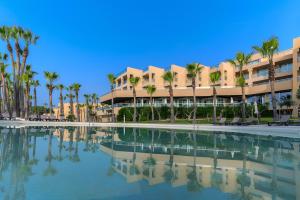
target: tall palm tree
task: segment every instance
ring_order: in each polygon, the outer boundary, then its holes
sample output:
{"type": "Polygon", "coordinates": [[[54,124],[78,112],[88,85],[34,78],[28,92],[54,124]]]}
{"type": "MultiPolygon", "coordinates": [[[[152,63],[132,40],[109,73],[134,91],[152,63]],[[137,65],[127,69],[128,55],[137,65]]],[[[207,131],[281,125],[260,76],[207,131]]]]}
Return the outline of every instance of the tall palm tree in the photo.
{"type": "Polygon", "coordinates": [[[243,72],[243,67],[248,64],[252,56],[252,53],[248,54],[246,54],[242,52],[237,52],[235,57],[236,58],[227,60],[230,63],[235,67],[237,68],[238,66],[239,70],[239,76],[237,79],[237,85],[241,87],[242,93],[242,120],[245,121],[246,115],[246,103],[245,86],[245,80],[243,72]]]}
{"type": "Polygon", "coordinates": [[[272,37],[268,40],[263,42],[264,43],[260,46],[254,46],[253,49],[259,53],[264,57],[267,57],[269,62],[268,68],[268,72],[270,85],[272,100],[273,115],[273,119],[276,120],[278,119],[277,108],[276,102],[275,85],[275,64],[273,61],[274,54],[278,51],[279,47],[279,41],[277,37],[272,37]]]}
{"type": "MultiPolygon", "coordinates": [[[[5,111],[5,107],[7,103],[5,102],[7,101],[5,89],[6,89],[6,84],[5,77],[6,69],[8,65],[6,63],[8,55],[6,54],[1,54],[0,52],[0,78],[1,82],[0,85],[1,85],[0,89],[1,89],[0,93],[2,96],[2,103],[1,101],[2,105],[1,103],[0,108],[1,111],[5,111]]],[[[0,111],[0,117],[2,113],[0,111]]]]}
{"type": "Polygon", "coordinates": [[[140,80],[140,77],[130,77],[129,80],[130,84],[131,84],[133,89],[134,105],[134,109],[133,122],[134,122],[138,121],[136,120],[137,116],[136,101],[136,87],[138,84],[140,80]]]}
{"type": "Polygon", "coordinates": [[[116,80],[116,76],[115,78],[114,74],[109,74],[107,75],[110,85],[111,89],[111,93],[112,97],[111,99],[112,115],[112,122],[115,122],[115,118],[114,107],[114,89],[116,80]]]}
{"type": "Polygon", "coordinates": [[[73,85],[74,93],[75,91],[76,106],[76,111],[77,119],[78,123],[80,121],[79,112],[79,91],[81,87],[82,86],[78,83],[74,83],[73,85]]]}
{"type": "Polygon", "coordinates": [[[11,36],[15,43],[16,61],[15,63],[16,71],[15,79],[14,84],[14,89],[15,105],[16,113],[17,117],[20,117],[21,111],[22,110],[23,111],[23,101],[24,100],[20,99],[20,93],[22,92],[21,85],[21,81],[19,77],[23,77],[22,76],[20,72],[21,68],[21,58],[22,50],[19,42],[22,37],[23,32],[24,32],[22,28],[14,26],[14,27],[11,28],[11,36]]]}
{"type": "Polygon", "coordinates": [[[65,87],[63,84],[58,84],[56,87],[59,89],[60,93],[59,97],[60,105],[60,118],[63,119],[64,119],[64,104],[63,99],[64,101],[63,95],[63,91],[65,87]]]}
{"type": "Polygon", "coordinates": [[[4,76],[5,82],[6,82],[5,86],[6,86],[5,90],[6,98],[6,108],[9,114],[9,118],[11,119],[12,118],[13,106],[13,81],[12,81],[9,73],[5,73],[4,76]]]}
{"type": "Polygon", "coordinates": [[[152,122],[153,120],[154,122],[154,115],[153,100],[153,94],[155,93],[156,89],[155,85],[148,85],[146,89],[148,94],[149,94],[150,98],[151,115],[152,122]]]}
{"type": "Polygon", "coordinates": [[[29,47],[32,43],[34,46],[39,38],[39,36],[33,34],[31,31],[27,30],[23,32],[22,36],[25,42],[25,44],[22,54],[22,59],[21,74],[25,73],[24,72],[24,68],[25,70],[26,63],[29,53],[29,47]]]}
{"type": "Polygon", "coordinates": [[[65,95],[69,98],[70,110],[69,115],[70,115],[74,116],[74,110],[73,99],[74,97],[73,92],[74,88],[73,85],[70,85],[67,89],[69,92],[69,94],[65,95]]]}
{"type": "Polygon", "coordinates": [[[46,71],[45,73],[44,71],[44,75],[47,81],[47,85],[46,85],[49,91],[49,103],[50,115],[53,116],[53,112],[52,108],[53,106],[52,102],[53,98],[52,99],[53,95],[52,97],[53,93],[54,88],[55,90],[54,82],[58,79],[59,75],[58,74],[54,72],[50,72],[46,71]]]}
{"type": "Polygon", "coordinates": [[[214,72],[210,73],[210,82],[212,83],[213,91],[213,123],[216,124],[216,108],[217,98],[216,85],[219,80],[220,80],[221,74],[220,72],[214,72]]]}
{"type": "Polygon", "coordinates": [[[97,104],[97,95],[98,94],[95,93],[91,94],[92,102],[93,106],[96,106],[97,104]]]}
{"type": "MultiPolygon", "coordinates": [[[[15,90],[16,82],[16,68],[15,61],[14,57],[13,48],[10,42],[10,40],[12,36],[12,28],[6,26],[2,26],[0,29],[0,35],[2,40],[6,42],[7,46],[7,49],[9,53],[11,61],[12,69],[12,74],[13,78],[12,82],[15,90]]],[[[15,100],[14,109],[15,111],[19,111],[19,102],[16,101],[20,99],[18,98],[16,99],[15,100]]],[[[20,112],[16,112],[18,118],[20,116],[20,112]]]]}
{"type": "Polygon", "coordinates": [[[203,68],[199,65],[201,64],[193,63],[192,64],[188,64],[186,67],[187,73],[188,78],[191,78],[192,80],[193,97],[193,124],[197,123],[196,122],[196,113],[197,109],[196,98],[195,92],[196,88],[196,78],[199,73],[202,69],[203,68]]]}
{"type": "Polygon", "coordinates": [[[85,101],[86,103],[85,102],[86,106],[86,121],[88,121],[89,123],[90,117],[90,107],[89,103],[90,101],[91,95],[87,94],[84,94],[85,101]]]}
{"type": "Polygon", "coordinates": [[[175,121],[174,108],[174,104],[173,87],[174,77],[174,73],[170,71],[168,71],[164,73],[162,77],[164,80],[164,81],[168,83],[169,92],[170,100],[170,108],[171,114],[170,119],[171,123],[174,123],[175,121]]]}
{"type": "Polygon", "coordinates": [[[32,83],[34,75],[37,73],[35,72],[33,72],[30,65],[27,65],[25,71],[23,75],[22,73],[22,79],[25,85],[25,106],[24,104],[25,110],[25,119],[28,120],[29,118],[30,109],[29,111],[30,105],[30,87],[32,83]]]}
{"type": "Polygon", "coordinates": [[[39,85],[40,87],[40,84],[38,80],[34,80],[32,83],[32,84],[34,88],[34,92],[33,90],[34,95],[33,93],[34,103],[34,112],[37,116],[37,90],[36,90],[39,85]]]}

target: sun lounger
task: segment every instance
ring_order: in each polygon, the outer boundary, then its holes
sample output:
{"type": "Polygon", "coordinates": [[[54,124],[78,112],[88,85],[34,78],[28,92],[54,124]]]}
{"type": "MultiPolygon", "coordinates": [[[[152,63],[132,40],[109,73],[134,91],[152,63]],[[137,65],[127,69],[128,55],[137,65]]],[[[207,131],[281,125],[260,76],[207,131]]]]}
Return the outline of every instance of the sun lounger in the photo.
{"type": "Polygon", "coordinates": [[[258,122],[256,118],[250,117],[251,118],[247,118],[245,121],[240,123],[242,125],[254,125],[258,124],[258,122]]]}
{"type": "Polygon", "coordinates": [[[285,125],[285,126],[289,125],[290,115],[282,115],[278,121],[276,121],[268,122],[268,126],[277,125],[285,125]]]}
{"type": "Polygon", "coordinates": [[[222,118],[216,123],[219,125],[225,125],[226,121],[226,118],[222,118]]]}
{"type": "Polygon", "coordinates": [[[231,125],[236,125],[240,124],[241,121],[239,117],[234,117],[232,121],[226,124],[231,125]]]}

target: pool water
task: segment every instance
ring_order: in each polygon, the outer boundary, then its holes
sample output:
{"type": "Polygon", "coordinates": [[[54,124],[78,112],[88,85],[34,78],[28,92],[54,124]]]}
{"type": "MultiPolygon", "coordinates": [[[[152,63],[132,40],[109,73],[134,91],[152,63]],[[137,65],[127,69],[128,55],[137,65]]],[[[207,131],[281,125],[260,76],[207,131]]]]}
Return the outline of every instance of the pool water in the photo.
{"type": "Polygon", "coordinates": [[[0,199],[9,200],[69,200],[124,199],[206,199],[210,200],[221,199],[300,199],[300,139],[276,138],[254,135],[248,135],[233,133],[198,131],[175,131],[152,129],[119,128],[63,127],[29,127],[27,128],[0,128],[0,199]]]}

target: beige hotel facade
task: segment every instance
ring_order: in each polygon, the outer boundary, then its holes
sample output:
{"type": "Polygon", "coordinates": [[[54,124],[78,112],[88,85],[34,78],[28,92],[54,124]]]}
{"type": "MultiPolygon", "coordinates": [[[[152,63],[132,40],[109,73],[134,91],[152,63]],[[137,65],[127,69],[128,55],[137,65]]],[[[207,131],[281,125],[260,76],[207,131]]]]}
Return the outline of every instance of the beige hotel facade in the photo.
{"type": "MultiPolygon", "coordinates": [[[[132,87],[129,81],[129,77],[140,77],[140,81],[136,88],[138,106],[144,106],[149,104],[149,96],[146,90],[147,85],[156,85],[156,92],[153,94],[155,106],[167,105],[169,100],[169,95],[167,87],[169,84],[163,81],[162,76],[167,70],[156,66],[150,66],[145,70],[131,67],[127,67],[124,71],[118,74],[117,77],[114,92],[103,95],[99,100],[103,103],[111,104],[110,103],[113,96],[116,109],[125,106],[131,106],[133,101],[133,96],[132,87]]],[[[222,105],[237,103],[241,102],[241,88],[236,85],[236,76],[237,78],[240,70],[229,63],[225,61],[220,63],[218,67],[213,67],[202,65],[202,69],[197,76],[196,81],[196,93],[198,106],[203,106],[211,104],[213,92],[209,78],[211,72],[219,71],[221,74],[221,78],[217,86],[218,104],[224,104],[222,105]]],[[[300,84],[300,37],[293,39],[292,48],[279,52],[274,55],[274,61],[276,66],[275,85],[276,95],[277,101],[283,96],[290,95],[295,103],[293,106],[293,116],[299,116],[299,107],[300,101],[295,97],[300,84]]],[[[244,66],[242,70],[246,80],[246,86],[245,91],[248,103],[255,102],[262,103],[271,102],[270,97],[270,88],[268,78],[268,59],[254,53],[248,65],[244,66]]],[[[174,90],[175,106],[188,106],[192,104],[192,98],[191,79],[187,77],[187,72],[184,66],[173,65],[168,69],[174,73],[175,79],[173,85],[174,90]]]]}

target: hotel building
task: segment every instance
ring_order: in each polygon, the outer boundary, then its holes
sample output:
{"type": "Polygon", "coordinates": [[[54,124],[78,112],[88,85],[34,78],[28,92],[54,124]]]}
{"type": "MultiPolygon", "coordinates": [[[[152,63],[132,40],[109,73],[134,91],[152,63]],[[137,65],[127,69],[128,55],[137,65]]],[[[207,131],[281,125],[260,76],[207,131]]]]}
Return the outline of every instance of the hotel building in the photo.
{"type": "MultiPolygon", "coordinates": [[[[99,99],[103,103],[110,104],[113,95],[116,109],[125,106],[132,106],[133,98],[132,86],[129,82],[129,77],[141,77],[140,81],[136,88],[138,106],[143,106],[149,104],[149,96],[146,90],[146,85],[155,85],[157,90],[153,95],[155,106],[167,105],[169,100],[169,94],[167,89],[168,83],[163,80],[162,76],[167,70],[163,68],[151,66],[144,70],[131,67],[127,67],[124,71],[118,74],[117,77],[114,92],[105,94],[99,99]]],[[[218,67],[213,67],[202,65],[202,70],[198,74],[196,80],[196,93],[198,106],[204,106],[212,103],[212,97],[213,93],[212,86],[209,79],[209,74],[217,71],[221,73],[221,78],[217,85],[218,105],[223,105],[237,103],[241,102],[241,88],[236,85],[236,78],[239,74],[239,69],[225,61],[220,63],[218,67]]],[[[274,55],[274,60],[276,68],[275,80],[275,89],[278,102],[282,96],[290,95],[295,103],[293,106],[293,116],[299,116],[298,106],[300,102],[296,97],[300,82],[300,37],[294,39],[292,48],[279,52],[274,55]]],[[[263,103],[271,102],[270,87],[268,77],[268,59],[258,54],[254,54],[251,59],[248,65],[244,66],[242,70],[246,81],[246,86],[245,91],[248,103],[254,102],[263,103]]],[[[171,65],[169,70],[173,72],[175,76],[173,84],[175,102],[175,106],[187,106],[192,105],[192,91],[191,87],[192,81],[187,75],[186,67],[175,65],[171,65]]]]}

